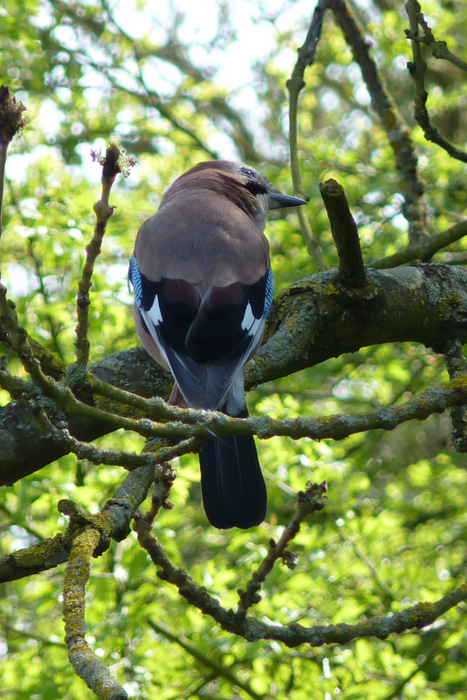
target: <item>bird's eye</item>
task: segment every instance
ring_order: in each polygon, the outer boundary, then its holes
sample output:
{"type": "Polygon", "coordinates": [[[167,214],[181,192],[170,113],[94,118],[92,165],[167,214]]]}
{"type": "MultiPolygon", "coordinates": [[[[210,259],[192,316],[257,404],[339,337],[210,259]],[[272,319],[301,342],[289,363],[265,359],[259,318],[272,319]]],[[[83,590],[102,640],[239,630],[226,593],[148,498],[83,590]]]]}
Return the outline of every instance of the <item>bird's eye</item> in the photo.
{"type": "Polygon", "coordinates": [[[252,170],[248,168],[244,167],[242,167],[241,169],[240,167],[240,172],[248,177],[253,179],[254,178],[254,174],[252,170]]]}

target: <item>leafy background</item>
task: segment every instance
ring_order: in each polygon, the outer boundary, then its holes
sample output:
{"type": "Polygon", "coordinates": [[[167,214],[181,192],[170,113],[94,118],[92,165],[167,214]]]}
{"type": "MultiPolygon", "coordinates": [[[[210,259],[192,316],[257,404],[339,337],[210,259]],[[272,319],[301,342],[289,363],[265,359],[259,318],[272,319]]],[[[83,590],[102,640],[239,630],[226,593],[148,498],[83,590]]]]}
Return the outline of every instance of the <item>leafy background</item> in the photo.
{"type": "MultiPolygon", "coordinates": [[[[98,195],[99,168],[90,159],[90,148],[104,148],[110,136],[138,158],[138,167],[113,189],[116,208],[93,279],[90,339],[93,361],[136,344],[125,272],[138,226],[156,209],[162,193],[174,177],[197,162],[214,157],[238,158],[260,168],[280,189],[289,190],[286,83],[307,30],[313,8],[302,2],[253,3],[216,0],[202,9],[209,28],[203,35],[201,18],[176,0],[158,8],[146,3],[5,1],[0,9],[0,78],[27,107],[28,126],[10,147],[3,222],[2,273],[27,331],[68,362],[74,358],[76,288],[94,221],[92,206],[98,195]],[[225,83],[238,59],[237,83],[225,83]]],[[[349,623],[399,610],[415,602],[435,600],[462,583],[466,564],[465,457],[453,452],[447,415],[402,426],[392,433],[371,432],[336,443],[278,438],[257,444],[270,495],[267,523],[250,531],[218,531],[208,526],[201,506],[197,458],[182,457],[171,496],[175,508],[161,512],[154,531],[174,561],[228,606],[234,606],[241,587],[294,512],[294,493],[309,481],[327,481],[330,499],[324,512],[304,524],[292,547],[299,557],[295,571],[279,566],[269,576],[256,614],[268,622],[315,624],[349,623]]],[[[366,638],[342,647],[288,649],[275,642],[247,643],[222,631],[155,575],[155,569],[132,535],[94,562],[87,598],[88,639],[96,655],[114,671],[130,697],[153,698],[360,698],[467,698],[465,605],[461,604],[428,629],[380,640],[366,638]]],[[[401,213],[400,184],[386,136],[369,105],[369,96],[345,40],[329,16],[300,104],[300,160],[311,225],[321,244],[326,267],[336,267],[337,259],[318,189],[319,182],[332,176],[344,184],[368,262],[391,254],[407,244],[407,224],[401,213]]],[[[441,358],[423,347],[407,343],[365,348],[260,387],[247,395],[251,412],[279,417],[314,416],[337,412],[359,413],[382,404],[397,403],[448,377],[441,358]]],[[[67,662],[60,601],[63,567],[0,588],[0,695],[20,699],[88,698],[92,695],[67,662]]],[[[465,167],[425,140],[413,120],[413,87],[406,66],[412,51],[403,31],[409,24],[399,1],[369,0],[355,6],[388,87],[411,130],[426,191],[430,231],[436,234],[462,219],[466,208],[465,167]]],[[[2,491],[0,555],[31,545],[67,527],[55,504],[61,497],[71,498],[95,513],[122,480],[121,469],[98,467],[69,455],[2,491]]],[[[466,143],[465,79],[453,65],[430,59],[427,80],[430,113],[445,136],[461,147],[466,143]]],[[[277,289],[316,271],[303,242],[294,214],[268,224],[277,289]]],[[[465,54],[466,4],[423,2],[423,12],[452,51],[465,54]]],[[[119,432],[101,439],[99,444],[138,450],[139,437],[119,432]]],[[[449,263],[467,258],[463,239],[435,257],[449,263]]],[[[23,371],[5,349],[11,371],[23,371]]],[[[2,405],[10,397],[0,391],[2,405]]]]}

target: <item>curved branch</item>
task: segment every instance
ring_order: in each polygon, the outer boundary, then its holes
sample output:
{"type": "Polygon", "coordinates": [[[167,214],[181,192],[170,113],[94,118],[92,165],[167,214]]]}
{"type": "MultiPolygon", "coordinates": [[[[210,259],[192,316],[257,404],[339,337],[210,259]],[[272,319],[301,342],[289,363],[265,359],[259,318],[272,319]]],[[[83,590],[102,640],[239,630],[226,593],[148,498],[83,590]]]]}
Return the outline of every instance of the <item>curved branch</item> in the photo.
{"type": "Polygon", "coordinates": [[[385,639],[391,634],[398,633],[413,629],[421,629],[431,624],[442,615],[460,603],[467,600],[467,586],[461,586],[434,603],[420,602],[397,613],[372,618],[355,624],[317,625],[308,628],[296,623],[283,626],[269,624],[252,617],[244,617],[241,610],[239,614],[222,607],[216,598],[210,595],[206,588],[200,586],[182,569],[177,568],[173,565],[162,546],[150,532],[149,526],[142,518],[135,522],[135,527],[140,543],[150,556],[154,564],[159,567],[158,576],[178,588],[180,595],[206,615],[212,617],[224,630],[242,637],[249,641],[256,641],[264,639],[282,642],[289,648],[294,648],[302,644],[318,647],[328,644],[346,644],[355,639],[370,637],[385,639]]]}
{"type": "MultiPolygon", "coordinates": [[[[291,77],[286,84],[289,94],[289,135],[292,178],[295,192],[306,200],[307,194],[303,189],[298,156],[298,103],[300,93],[306,84],[304,78],[305,69],[313,64],[316,48],[318,44],[321,32],[324,13],[327,8],[329,0],[319,0],[313,14],[313,18],[304,43],[298,51],[298,56],[291,77]]],[[[318,270],[323,269],[324,265],[319,242],[313,235],[307,215],[299,208],[297,212],[303,236],[309,253],[315,263],[318,270]]]]}

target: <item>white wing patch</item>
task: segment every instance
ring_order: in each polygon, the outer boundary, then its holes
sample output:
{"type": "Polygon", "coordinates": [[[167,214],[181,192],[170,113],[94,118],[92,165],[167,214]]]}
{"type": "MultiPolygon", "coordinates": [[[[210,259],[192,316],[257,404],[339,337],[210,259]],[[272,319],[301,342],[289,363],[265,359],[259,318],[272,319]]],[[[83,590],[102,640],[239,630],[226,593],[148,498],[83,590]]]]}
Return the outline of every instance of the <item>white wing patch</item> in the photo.
{"type": "Polygon", "coordinates": [[[162,315],[158,298],[157,294],[155,295],[153,304],[149,310],[145,314],[147,317],[156,327],[162,323],[162,315]]]}
{"type": "MultiPolygon", "coordinates": [[[[197,384],[202,384],[195,372],[193,372],[194,363],[190,362],[189,358],[185,358],[178,353],[165,346],[159,335],[158,330],[163,321],[163,319],[157,295],[156,294],[152,307],[147,311],[140,309],[142,317],[155,343],[167,364],[171,369],[173,375],[177,378],[177,373],[176,362],[183,368],[187,375],[197,384]]],[[[203,369],[203,376],[207,372],[203,369]]],[[[180,388],[183,394],[183,387],[180,388]]]]}
{"type": "Polygon", "coordinates": [[[162,322],[162,315],[157,295],[156,294],[152,307],[146,312],[142,307],[139,310],[148,330],[156,345],[160,351],[165,361],[170,365],[166,352],[157,332],[157,329],[162,322]]]}
{"type": "Polygon", "coordinates": [[[253,313],[252,308],[249,301],[245,310],[244,316],[242,320],[241,326],[242,330],[246,330],[249,334],[255,322],[260,320],[256,319],[253,313]]]}

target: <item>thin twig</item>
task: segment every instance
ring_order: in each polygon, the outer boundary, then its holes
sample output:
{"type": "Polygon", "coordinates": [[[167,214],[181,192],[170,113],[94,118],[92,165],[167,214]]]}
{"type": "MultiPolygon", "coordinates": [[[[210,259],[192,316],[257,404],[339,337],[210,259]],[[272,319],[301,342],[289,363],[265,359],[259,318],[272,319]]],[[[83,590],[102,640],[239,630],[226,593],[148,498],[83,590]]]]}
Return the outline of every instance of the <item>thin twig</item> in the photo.
{"type": "Polygon", "coordinates": [[[297,556],[287,548],[300,530],[300,524],[306,517],[312,513],[321,511],[324,507],[327,499],[326,492],[326,483],[318,484],[307,484],[306,492],[300,492],[298,496],[296,513],[288,525],[283,531],[278,541],[270,540],[267,554],[259,566],[253,573],[244,590],[240,589],[238,593],[240,598],[237,608],[237,614],[239,618],[244,618],[249,608],[261,600],[259,593],[264,582],[278,560],[281,559],[288,568],[295,569],[297,556]]]}
{"type": "MultiPolygon", "coordinates": [[[[38,642],[42,645],[53,647],[58,647],[63,649],[63,644],[61,640],[47,637],[33,633],[29,627],[22,629],[9,623],[6,617],[0,615],[0,624],[2,628],[7,630],[14,635],[18,635],[19,637],[23,637],[27,640],[33,640],[38,642]]],[[[10,694],[9,690],[7,694],[10,694]]]]}
{"type": "MultiPolygon", "coordinates": [[[[63,363],[65,359],[65,353],[59,341],[59,333],[61,329],[60,324],[57,324],[52,314],[47,311],[50,302],[50,298],[45,285],[42,267],[42,261],[35,251],[33,238],[28,236],[27,245],[39,283],[39,290],[44,302],[45,308],[43,312],[48,322],[50,334],[55,350],[63,363]]],[[[5,178],[10,194],[11,199],[18,215],[23,225],[26,226],[26,220],[15,192],[13,184],[9,178],[5,178]]]]}
{"type": "Polygon", "coordinates": [[[360,548],[356,543],[345,531],[342,526],[335,522],[339,536],[352,547],[357,557],[361,561],[367,566],[371,573],[377,586],[380,588],[386,598],[390,601],[394,601],[395,597],[391,590],[381,578],[375,566],[369,558],[360,548]]]}
{"type": "MultiPolygon", "coordinates": [[[[434,143],[443,149],[452,157],[467,164],[467,153],[448,142],[431,122],[426,105],[428,94],[425,88],[425,76],[427,65],[423,57],[420,42],[437,44],[423,16],[418,0],[408,0],[405,7],[410,23],[410,30],[406,31],[407,37],[411,40],[413,60],[407,66],[415,84],[414,107],[414,115],[417,122],[423,130],[426,139],[434,143]],[[425,40],[420,39],[418,31],[419,25],[425,30],[425,40]]],[[[467,65],[460,61],[462,70],[467,70],[467,65]]],[[[439,42],[445,44],[445,56],[447,53],[445,42],[439,42]]]]}
{"type": "MultiPolygon", "coordinates": [[[[381,700],[393,700],[396,698],[401,698],[406,694],[403,693],[404,689],[416,675],[431,666],[434,656],[439,653],[444,643],[444,637],[440,634],[438,629],[438,637],[426,653],[422,656],[417,658],[417,665],[410,674],[396,683],[392,691],[381,700]]],[[[449,693],[452,698],[451,693],[453,688],[449,688],[449,693]]]]}
{"type": "Polygon", "coordinates": [[[172,509],[173,505],[168,499],[176,474],[169,463],[160,463],[155,471],[154,487],[151,500],[151,507],[144,517],[148,524],[152,524],[158,515],[161,508],[168,510],[172,509]]]}
{"type": "Polygon", "coordinates": [[[368,267],[375,269],[386,269],[396,267],[417,260],[425,262],[429,261],[435,253],[467,235],[467,219],[454,225],[447,230],[422,241],[415,245],[411,244],[399,252],[387,257],[368,263],[368,267]]]}
{"type": "Polygon", "coordinates": [[[436,40],[431,28],[421,12],[418,21],[424,32],[424,36],[410,37],[415,41],[419,41],[425,44],[431,48],[433,56],[438,59],[443,59],[451,63],[465,72],[467,72],[467,64],[448,49],[446,41],[436,40]]]}
{"type": "Polygon", "coordinates": [[[102,177],[102,189],[101,198],[94,206],[94,211],[96,215],[96,223],[92,240],[86,248],[86,260],[82,272],[82,276],[78,285],[77,306],[78,323],[76,329],[76,348],[77,362],[85,366],[89,363],[90,344],[88,339],[89,323],[89,309],[90,303],[89,292],[91,287],[95,261],[100,254],[103,238],[105,234],[108,220],[113,215],[115,207],[109,205],[110,192],[116,177],[121,171],[118,163],[121,152],[115,144],[110,144],[103,162],[102,177]]]}
{"type": "Polygon", "coordinates": [[[53,424],[45,413],[41,412],[37,419],[43,421],[44,428],[53,440],[55,445],[61,445],[65,453],[72,453],[82,460],[86,459],[96,465],[104,465],[121,466],[128,470],[132,470],[142,467],[157,467],[159,463],[156,455],[150,452],[136,453],[119,450],[99,448],[92,444],[80,441],[71,435],[67,428],[60,428],[53,424]]]}
{"type": "MultiPolygon", "coordinates": [[[[294,191],[297,195],[306,199],[308,198],[302,184],[298,154],[298,103],[300,93],[305,86],[304,75],[305,69],[313,64],[316,48],[319,41],[325,11],[328,5],[328,0],[319,0],[313,14],[312,21],[303,46],[298,50],[298,57],[291,76],[286,85],[289,92],[289,145],[291,161],[291,168],[294,191]]],[[[314,236],[306,213],[298,208],[298,215],[303,237],[308,251],[319,271],[325,267],[319,243],[314,236]]]]}

